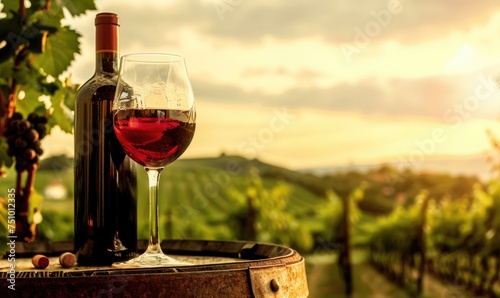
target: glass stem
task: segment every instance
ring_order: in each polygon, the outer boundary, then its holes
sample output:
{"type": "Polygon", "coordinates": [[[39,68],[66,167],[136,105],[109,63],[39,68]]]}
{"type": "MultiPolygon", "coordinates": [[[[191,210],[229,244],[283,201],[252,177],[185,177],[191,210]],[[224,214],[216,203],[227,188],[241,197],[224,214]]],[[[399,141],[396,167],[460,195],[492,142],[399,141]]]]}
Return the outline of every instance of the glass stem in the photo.
{"type": "Polygon", "coordinates": [[[158,195],[160,176],[161,172],[164,168],[151,168],[145,167],[146,171],[148,175],[149,185],[149,241],[146,253],[157,254],[163,254],[160,244],[159,231],[159,220],[158,195]]]}

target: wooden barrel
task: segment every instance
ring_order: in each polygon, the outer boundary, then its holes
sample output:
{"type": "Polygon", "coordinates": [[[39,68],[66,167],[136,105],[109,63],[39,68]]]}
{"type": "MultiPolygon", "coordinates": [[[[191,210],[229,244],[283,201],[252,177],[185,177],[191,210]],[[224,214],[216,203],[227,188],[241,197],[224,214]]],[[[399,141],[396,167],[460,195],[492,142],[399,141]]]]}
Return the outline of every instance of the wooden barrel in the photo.
{"type": "Polygon", "coordinates": [[[308,296],[304,258],[292,249],[279,245],[251,242],[228,241],[178,240],[169,240],[162,243],[165,253],[172,255],[178,259],[189,261],[194,265],[156,268],[139,268],[127,269],[107,267],[89,267],[77,266],[70,268],[61,268],[56,256],[50,257],[50,265],[45,269],[35,269],[30,258],[18,258],[11,262],[7,259],[0,260],[0,297],[183,297],[201,297],[205,298],[216,297],[285,297],[296,298],[308,296]],[[11,272],[13,263],[15,273],[11,272]]]}

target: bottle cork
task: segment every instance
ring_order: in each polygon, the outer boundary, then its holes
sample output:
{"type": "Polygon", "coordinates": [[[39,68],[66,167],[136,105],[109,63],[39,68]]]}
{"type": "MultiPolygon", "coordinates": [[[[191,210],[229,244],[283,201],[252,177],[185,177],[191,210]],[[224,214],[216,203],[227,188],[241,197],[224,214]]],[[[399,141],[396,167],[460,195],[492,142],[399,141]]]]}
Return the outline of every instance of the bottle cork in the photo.
{"type": "Polygon", "coordinates": [[[70,252],[66,252],[62,254],[61,254],[59,258],[59,262],[61,266],[65,268],[69,268],[75,265],[76,261],[76,258],[74,254],[70,252]]]}
{"type": "Polygon", "coordinates": [[[46,256],[39,254],[32,257],[32,263],[36,269],[45,269],[49,264],[50,263],[48,258],[46,256]]]}

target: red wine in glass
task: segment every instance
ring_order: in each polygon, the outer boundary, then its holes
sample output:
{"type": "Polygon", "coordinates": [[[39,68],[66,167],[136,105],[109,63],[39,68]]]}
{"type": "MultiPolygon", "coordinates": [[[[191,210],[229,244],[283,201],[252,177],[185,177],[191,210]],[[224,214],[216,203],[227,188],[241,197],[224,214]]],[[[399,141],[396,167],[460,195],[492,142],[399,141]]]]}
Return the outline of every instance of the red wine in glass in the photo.
{"type": "Polygon", "coordinates": [[[196,113],[194,96],[183,57],[179,55],[147,53],[128,54],[121,58],[120,68],[113,106],[114,113],[113,124],[115,135],[129,158],[144,166],[148,176],[149,222],[149,230],[148,245],[146,251],[139,256],[125,262],[113,263],[113,266],[121,268],[138,267],[188,266],[193,264],[165,255],[162,250],[159,234],[159,208],[158,199],[160,175],[166,165],[175,161],[187,148],[191,142],[195,131],[196,113]]]}
{"type": "Polygon", "coordinates": [[[122,145],[124,150],[130,158],[142,166],[159,168],[167,165],[176,160],[184,152],[191,142],[195,131],[195,127],[194,118],[191,111],[186,111],[159,109],[149,109],[127,109],[115,111],[114,116],[114,127],[116,136],[122,145]]]}

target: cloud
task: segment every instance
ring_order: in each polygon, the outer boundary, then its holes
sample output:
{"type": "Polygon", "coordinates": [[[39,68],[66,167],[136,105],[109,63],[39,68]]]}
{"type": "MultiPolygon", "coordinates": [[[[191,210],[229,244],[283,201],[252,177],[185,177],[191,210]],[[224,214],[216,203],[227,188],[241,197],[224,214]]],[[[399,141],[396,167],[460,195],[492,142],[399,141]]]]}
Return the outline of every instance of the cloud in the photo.
{"type": "Polygon", "coordinates": [[[141,37],[141,42],[153,45],[175,43],[176,40],[168,38],[169,32],[182,28],[189,28],[213,37],[246,43],[254,43],[267,37],[285,40],[316,36],[328,42],[336,43],[343,42],[353,42],[358,29],[365,32],[367,26],[378,22],[381,27],[377,39],[394,39],[408,42],[431,38],[438,38],[456,31],[466,31],[479,24],[487,22],[491,16],[500,11],[496,0],[467,1],[444,0],[440,1],[384,0],[365,1],[362,5],[355,1],[326,1],[322,0],[298,1],[277,0],[273,1],[258,0],[252,1],[232,1],[218,0],[208,1],[184,0],[165,7],[154,7],[145,3],[143,7],[132,6],[123,2],[113,7],[122,17],[122,24],[133,34],[141,37]],[[398,13],[383,13],[389,11],[388,7],[397,7],[398,13]]]}
{"type": "Polygon", "coordinates": [[[268,106],[294,108],[311,108],[325,110],[347,112],[360,112],[366,114],[374,114],[394,116],[421,116],[441,119],[444,112],[463,98],[457,92],[457,79],[446,77],[431,77],[433,78],[410,79],[394,79],[384,83],[378,82],[374,79],[368,79],[355,83],[342,83],[331,87],[323,88],[313,86],[292,88],[277,94],[269,94],[259,90],[246,91],[236,86],[219,84],[203,80],[193,79],[193,86],[196,97],[215,102],[225,103],[244,102],[268,106]]]}
{"type": "Polygon", "coordinates": [[[393,38],[407,41],[412,40],[416,41],[422,38],[441,37],[455,31],[469,30],[473,25],[487,21],[494,13],[499,12],[498,2],[493,0],[473,1],[461,0],[463,1],[448,0],[438,1],[386,0],[364,1],[362,5],[355,1],[325,1],[321,0],[303,1],[293,1],[280,0],[269,4],[265,1],[245,1],[233,11],[228,11],[223,23],[211,22],[210,26],[206,28],[211,34],[230,38],[255,40],[267,36],[283,39],[290,39],[307,37],[316,35],[330,42],[352,42],[355,34],[355,27],[364,30],[369,23],[380,22],[382,29],[379,38],[393,38]],[[396,13],[391,14],[389,8],[396,13]]]}
{"type": "MultiPolygon", "coordinates": [[[[166,6],[155,6],[145,1],[143,6],[133,6],[127,3],[104,2],[100,10],[110,9],[120,15],[122,26],[121,49],[134,49],[134,43],[150,49],[183,47],[182,33],[186,28],[204,36],[194,40],[198,43],[205,42],[211,45],[191,46],[208,66],[192,73],[193,84],[197,97],[220,103],[253,102],[266,106],[306,107],[336,111],[359,111],[366,114],[378,114],[399,116],[410,115],[443,118],[443,112],[468,95],[460,85],[467,79],[437,75],[405,78],[402,73],[415,71],[419,65],[432,66],[435,61],[418,61],[427,49],[417,48],[418,53],[401,51],[387,60],[387,56],[379,55],[374,60],[362,65],[352,65],[346,70],[328,60],[331,48],[318,43],[319,52],[325,57],[323,64],[303,63],[305,56],[312,57],[320,56],[313,47],[281,48],[271,51],[276,58],[261,49],[269,50],[266,43],[259,45],[258,41],[270,36],[276,39],[271,45],[289,45],[278,41],[297,39],[317,35],[331,42],[350,42],[353,37],[354,28],[363,26],[374,19],[373,12],[378,13],[394,0],[376,0],[365,3],[361,6],[358,2],[313,0],[309,1],[245,1],[213,0],[207,1],[185,0],[173,2],[166,6]],[[262,64],[252,63],[261,55],[280,63],[262,64]],[[223,13],[223,20],[218,13],[216,4],[233,5],[223,13]],[[380,73],[388,81],[381,83],[375,79],[380,73]],[[216,40],[225,39],[223,46],[218,48],[216,40]],[[275,82],[281,82],[286,88],[276,88],[275,82]],[[396,69],[389,77],[385,69],[396,69]],[[353,77],[352,72],[358,70],[360,75],[353,77]],[[391,66],[403,64],[404,68],[391,66]],[[212,60],[208,59],[208,54],[212,55],[212,60]]],[[[400,0],[401,12],[393,17],[379,38],[399,38],[415,41],[421,38],[436,38],[457,30],[467,30],[482,22],[487,22],[490,16],[497,11],[497,1],[489,0],[471,2],[446,0],[438,1],[400,0]]],[[[87,36],[92,36],[93,22],[87,20],[81,30],[90,32],[87,36]]]]}
{"type": "Polygon", "coordinates": [[[241,72],[241,77],[246,78],[252,79],[264,77],[276,77],[289,78],[296,82],[300,84],[305,84],[312,83],[319,79],[323,78],[327,75],[322,72],[315,69],[309,68],[302,68],[298,70],[294,71],[282,67],[270,68],[272,69],[250,67],[241,72]]]}

